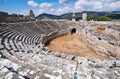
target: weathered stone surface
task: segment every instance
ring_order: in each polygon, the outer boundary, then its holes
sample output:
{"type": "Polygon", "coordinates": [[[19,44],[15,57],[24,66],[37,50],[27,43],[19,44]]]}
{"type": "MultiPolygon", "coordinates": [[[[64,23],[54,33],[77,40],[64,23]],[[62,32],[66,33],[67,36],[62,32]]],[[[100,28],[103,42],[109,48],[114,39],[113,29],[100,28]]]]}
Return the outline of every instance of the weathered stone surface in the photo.
{"type": "Polygon", "coordinates": [[[120,44],[120,40],[118,37],[117,39],[119,32],[119,24],[114,26],[110,22],[110,28],[104,21],[103,25],[102,22],[98,23],[91,23],[85,24],[66,21],[38,21],[36,22],[30,22],[24,23],[26,22],[20,23],[14,23],[2,25],[0,27],[0,78],[3,79],[120,79],[120,44]],[[97,55],[98,54],[104,57],[108,57],[109,58],[106,60],[101,60],[93,58],[76,56],[58,52],[51,51],[48,47],[44,46],[45,43],[58,36],[70,33],[70,28],[76,27],[77,31],[78,32],[75,32],[81,36],[83,41],[87,44],[87,46],[95,50],[97,55]],[[98,25],[99,25],[103,26],[102,27],[101,29],[98,25]],[[106,32],[106,27],[108,27],[106,32]],[[111,32],[115,31],[115,33],[111,32]]]}

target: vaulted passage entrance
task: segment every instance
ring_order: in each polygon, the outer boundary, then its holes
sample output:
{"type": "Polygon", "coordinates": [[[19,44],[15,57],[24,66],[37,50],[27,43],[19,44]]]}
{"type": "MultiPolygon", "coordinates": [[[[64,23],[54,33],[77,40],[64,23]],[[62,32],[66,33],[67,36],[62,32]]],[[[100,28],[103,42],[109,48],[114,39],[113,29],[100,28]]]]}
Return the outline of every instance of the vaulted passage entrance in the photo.
{"type": "Polygon", "coordinates": [[[71,34],[72,34],[76,33],[76,29],[74,28],[71,29],[71,34]]]}
{"type": "MultiPolygon", "coordinates": [[[[83,40],[82,40],[80,36],[74,33],[72,34],[65,35],[57,38],[56,38],[51,41],[50,42],[48,46],[52,51],[56,51],[60,52],[74,55],[79,56],[90,57],[97,58],[102,60],[103,59],[107,59],[105,57],[99,56],[99,55],[95,53],[95,51],[89,48],[88,45],[87,46],[83,40]]],[[[75,30],[72,31],[75,32],[75,30]]]]}

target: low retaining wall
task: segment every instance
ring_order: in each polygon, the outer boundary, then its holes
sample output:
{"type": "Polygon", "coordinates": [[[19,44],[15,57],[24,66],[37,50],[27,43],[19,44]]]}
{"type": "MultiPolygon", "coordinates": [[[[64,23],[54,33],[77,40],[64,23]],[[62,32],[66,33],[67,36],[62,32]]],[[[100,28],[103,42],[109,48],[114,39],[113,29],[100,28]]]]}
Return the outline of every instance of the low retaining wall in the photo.
{"type": "Polygon", "coordinates": [[[65,29],[63,30],[57,31],[43,37],[42,42],[42,44],[45,44],[47,46],[50,42],[52,39],[65,35],[72,33],[70,31],[70,29],[65,29]]]}

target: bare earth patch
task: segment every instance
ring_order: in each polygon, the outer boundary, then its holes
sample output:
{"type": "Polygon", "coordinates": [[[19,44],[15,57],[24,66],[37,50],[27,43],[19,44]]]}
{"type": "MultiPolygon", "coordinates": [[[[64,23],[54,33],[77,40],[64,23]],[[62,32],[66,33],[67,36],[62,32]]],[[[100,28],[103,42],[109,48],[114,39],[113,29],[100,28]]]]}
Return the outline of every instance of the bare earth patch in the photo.
{"type": "Polygon", "coordinates": [[[83,42],[80,36],[76,34],[71,34],[73,35],[70,34],[68,35],[66,35],[53,39],[48,46],[52,51],[56,51],[69,54],[76,55],[76,56],[91,57],[96,58],[101,60],[108,59],[110,58],[103,56],[99,56],[99,55],[95,53],[95,51],[91,49],[86,45],[84,41],[83,42]]]}

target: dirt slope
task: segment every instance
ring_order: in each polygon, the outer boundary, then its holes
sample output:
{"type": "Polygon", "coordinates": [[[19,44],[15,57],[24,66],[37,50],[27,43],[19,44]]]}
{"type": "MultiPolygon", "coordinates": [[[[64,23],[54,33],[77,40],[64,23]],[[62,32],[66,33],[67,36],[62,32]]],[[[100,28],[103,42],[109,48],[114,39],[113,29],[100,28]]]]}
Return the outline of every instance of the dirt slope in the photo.
{"type": "Polygon", "coordinates": [[[106,59],[110,59],[107,57],[105,57],[97,55],[94,51],[95,50],[93,50],[89,48],[88,47],[84,42],[85,41],[82,41],[81,37],[79,35],[75,34],[69,35],[71,34],[67,35],[66,35],[53,39],[48,46],[52,51],[57,51],[65,53],[74,55],[78,56],[82,56],[86,57],[84,56],[96,58],[101,60],[106,59]]]}

